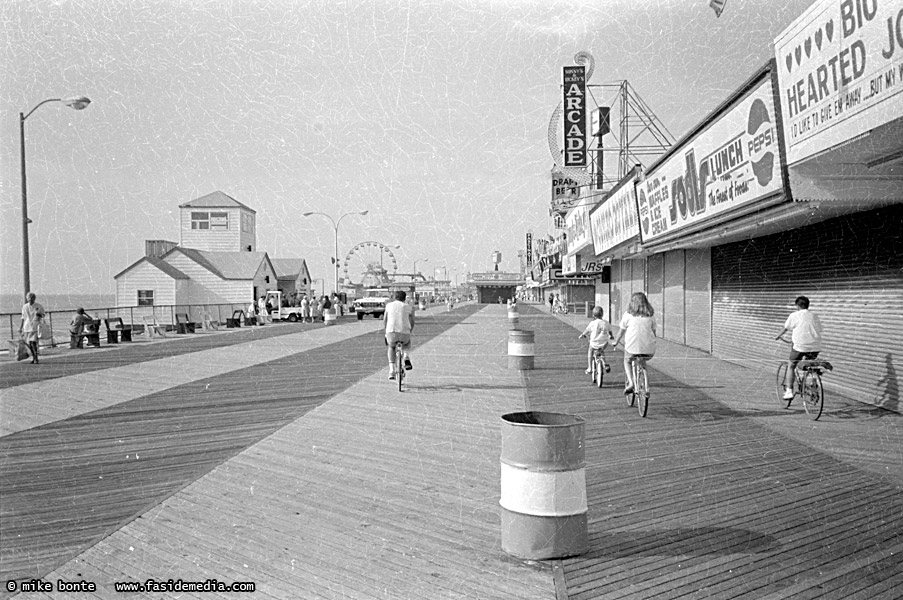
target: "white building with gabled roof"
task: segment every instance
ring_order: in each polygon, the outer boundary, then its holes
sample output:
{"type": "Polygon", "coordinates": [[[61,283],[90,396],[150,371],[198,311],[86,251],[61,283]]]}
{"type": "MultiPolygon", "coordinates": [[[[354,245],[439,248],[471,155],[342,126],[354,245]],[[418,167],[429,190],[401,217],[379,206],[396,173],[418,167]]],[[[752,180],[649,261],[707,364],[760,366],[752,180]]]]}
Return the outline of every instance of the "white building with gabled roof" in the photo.
{"type": "Polygon", "coordinates": [[[289,298],[293,292],[310,295],[310,274],[303,259],[271,259],[266,252],[256,250],[256,211],[223,193],[218,191],[180,205],[180,243],[156,239],[147,241],[145,256],[116,275],[117,307],[136,306],[223,304],[248,304],[271,290],[279,289],[289,298]]]}

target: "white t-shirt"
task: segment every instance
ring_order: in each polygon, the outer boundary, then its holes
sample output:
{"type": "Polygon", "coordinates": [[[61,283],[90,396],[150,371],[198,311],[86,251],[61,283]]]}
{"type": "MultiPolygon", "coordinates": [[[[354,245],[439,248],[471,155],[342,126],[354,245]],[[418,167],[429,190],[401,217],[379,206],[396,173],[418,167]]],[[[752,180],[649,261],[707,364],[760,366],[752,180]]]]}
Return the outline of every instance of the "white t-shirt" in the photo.
{"type": "Polygon", "coordinates": [[[654,355],[656,348],[655,333],[656,329],[654,317],[635,316],[625,312],[619,323],[619,327],[625,331],[624,338],[624,351],[634,355],[641,354],[654,355]]]}
{"type": "Polygon", "coordinates": [[[817,315],[806,309],[795,311],[790,315],[784,324],[784,328],[792,332],[792,343],[793,349],[799,352],[820,352],[822,349],[821,345],[822,325],[817,315]]]}
{"type": "Polygon", "coordinates": [[[584,335],[588,336],[591,348],[604,348],[608,342],[612,330],[610,325],[607,321],[600,319],[593,319],[587,326],[584,331],[584,335]]]}
{"type": "Polygon", "coordinates": [[[411,334],[411,317],[413,314],[413,307],[399,300],[395,300],[386,304],[385,317],[385,333],[398,333],[411,334]]]}

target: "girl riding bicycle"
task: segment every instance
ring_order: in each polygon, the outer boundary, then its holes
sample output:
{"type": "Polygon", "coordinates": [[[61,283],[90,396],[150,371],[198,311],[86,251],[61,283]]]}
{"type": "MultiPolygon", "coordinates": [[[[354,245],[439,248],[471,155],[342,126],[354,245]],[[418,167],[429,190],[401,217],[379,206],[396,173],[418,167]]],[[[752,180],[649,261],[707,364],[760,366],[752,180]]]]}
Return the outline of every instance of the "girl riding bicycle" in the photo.
{"type": "Polygon", "coordinates": [[[644,293],[638,292],[632,295],[628,310],[622,317],[619,323],[620,332],[614,342],[613,347],[617,347],[623,337],[624,341],[624,365],[626,380],[624,393],[629,394],[633,392],[635,383],[632,376],[631,360],[634,356],[641,355],[651,358],[654,354],[656,349],[656,326],[654,318],[654,310],[644,293]]]}
{"type": "Polygon", "coordinates": [[[598,351],[601,353],[602,363],[607,374],[611,369],[605,360],[604,349],[608,346],[609,340],[613,338],[611,326],[607,321],[603,320],[603,308],[596,306],[592,312],[593,319],[579,336],[580,339],[589,336],[589,344],[587,356],[587,365],[586,374],[592,373],[592,365],[594,357],[594,351],[598,351]]]}

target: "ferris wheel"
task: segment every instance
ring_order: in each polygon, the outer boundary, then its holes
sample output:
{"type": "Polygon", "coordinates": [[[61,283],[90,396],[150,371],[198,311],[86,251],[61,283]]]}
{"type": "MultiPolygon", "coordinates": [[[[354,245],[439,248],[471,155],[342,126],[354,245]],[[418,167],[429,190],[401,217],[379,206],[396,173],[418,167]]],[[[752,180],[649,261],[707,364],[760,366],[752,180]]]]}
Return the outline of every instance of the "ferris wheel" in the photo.
{"type": "Polygon", "coordinates": [[[375,241],[367,241],[356,244],[345,257],[343,265],[344,277],[346,284],[357,284],[367,286],[381,286],[387,284],[395,275],[397,271],[397,261],[390,247],[375,241]]]}

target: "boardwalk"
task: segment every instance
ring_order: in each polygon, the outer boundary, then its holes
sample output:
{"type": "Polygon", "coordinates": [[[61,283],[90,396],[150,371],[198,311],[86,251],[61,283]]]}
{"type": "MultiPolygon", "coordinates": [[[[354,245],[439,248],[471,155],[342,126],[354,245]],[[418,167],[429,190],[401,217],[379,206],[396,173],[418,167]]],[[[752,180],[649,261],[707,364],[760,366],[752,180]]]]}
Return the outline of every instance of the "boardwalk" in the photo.
{"type": "MultiPolygon", "coordinates": [[[[45,376],[26,365],[0,365],[3,419],[2,504],[2,580],[92,581],[99,589],[76,597],[116,598],[113,582],[178,579],[255,582],[254,594],[219,593],[219,597],[292,598],[786,598],[829,597],[898,598],[903,592],[903,456],[903,416],[829,397],[824,420],[814,424],[772,401],[770,374],[727,364],[664,342],[651,366],[654,395],[647,420],[625,405],[617,363],[606,388],[593,388],[582,373],[585,350],[573,326],[584,324],[524,306],[523,326],[537,331],[536,370],[520,372],[507,369],[504,307],[467,307],[421,315],[409,387],[400,395],[386,380],[377,321],[344,321],[336,327],[271,326],[47,359],[45,376]],[[527,564],[501,552],[498,509],[499,415],[524,408],[569,412],[586,417],[590,551],[582,557],[527,564]]],[[[25,592],[21,598],[70,596],[25,592]]],[[[199,592],[179,597],[217,597],[199,592]]]]}

